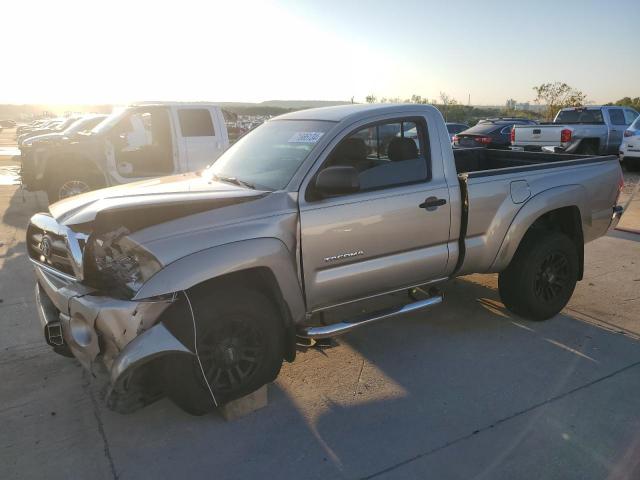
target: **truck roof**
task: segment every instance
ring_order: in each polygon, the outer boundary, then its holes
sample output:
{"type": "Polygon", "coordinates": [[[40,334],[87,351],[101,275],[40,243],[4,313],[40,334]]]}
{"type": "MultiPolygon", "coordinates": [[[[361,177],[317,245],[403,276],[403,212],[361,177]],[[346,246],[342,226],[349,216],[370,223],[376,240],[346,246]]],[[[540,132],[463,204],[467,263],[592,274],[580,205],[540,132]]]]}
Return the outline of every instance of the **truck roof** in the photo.
{"type": "Polygon", "coordinates": [[[625,108],[625,107],[613,105],[584,105],[586,106],[581,106],[565,107],[560,110],[577,110],[594,109],[598,109],[619,108],[625,108]]]}
{"type": "Polygon", "coordinates": [[[432,109],[437,110],[432,105],[416,104],[353,104],[347,105],[325,107],[302,110],[278,116],[273,120],[318,120],[339,122],[349,118],[355,120],[359,117],[361,117],[398,112],[404,114],[408,112],[422,112],[426,109],[432,109]]]}
{"type": "Polygon", "coordinates": [[[194,106],[194,105],[206,107],[216,107],[220,106],[213,102],[199,101],[187,102],[189,101],[143,101],[139,102],[133,102],[127,106],[133,107],[144,106],[194,106]]]}

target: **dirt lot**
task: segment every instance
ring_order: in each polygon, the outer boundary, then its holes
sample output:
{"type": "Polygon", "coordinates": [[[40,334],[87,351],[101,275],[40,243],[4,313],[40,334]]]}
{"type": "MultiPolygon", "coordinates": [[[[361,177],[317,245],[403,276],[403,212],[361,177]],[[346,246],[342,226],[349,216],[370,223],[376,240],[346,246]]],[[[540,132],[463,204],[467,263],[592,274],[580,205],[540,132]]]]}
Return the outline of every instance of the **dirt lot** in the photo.
{"type": "MultiPolygon", "coordinates": [[[[187,416],[165,399],[126,417],[109,411],[103,404],[101,387],[74,360],[54,355],[44,342],[33,302],[33,277],[25,254],[24,229],[30,215],[46,207],[41,197],[22,192],[8,181],[0,184],[0,460],[3,479],[44,478],[52,479],[219,478],[310,478],[565,479],[640,478],[640,254],[640,236],[616,231],[586,247],[586,271],[567,309],[549,322],[527,322],[505,311],[496,292],[496,275],[464,277],[445,286],[446,304],[424,314],[384,323],[342,337],[335,349],[301,352],[294,364],[286,364],[278,380],[271,386],[269,407],[229,424],[214,414],[199,418],[187,416]]],[[[5,178],[10,178],[15,161],[0,159],[5,178]]],[[[630,196],[637,175],[628,177],[630,196]]]]}

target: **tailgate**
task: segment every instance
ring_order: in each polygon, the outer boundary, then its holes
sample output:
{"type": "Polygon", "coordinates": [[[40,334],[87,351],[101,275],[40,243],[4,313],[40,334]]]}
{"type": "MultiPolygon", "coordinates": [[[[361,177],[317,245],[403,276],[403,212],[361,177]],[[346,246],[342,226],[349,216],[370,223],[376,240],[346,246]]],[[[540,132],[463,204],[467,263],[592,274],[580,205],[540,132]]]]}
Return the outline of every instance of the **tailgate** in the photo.
{"type": "Polygon", "coordinates": [[[516,125],[514,128],[515,134],[515,138],[511,145],[518,146],[532,145],[535,146],[561,146],[561,131],[567,127],[563,125],[516,125]]]}

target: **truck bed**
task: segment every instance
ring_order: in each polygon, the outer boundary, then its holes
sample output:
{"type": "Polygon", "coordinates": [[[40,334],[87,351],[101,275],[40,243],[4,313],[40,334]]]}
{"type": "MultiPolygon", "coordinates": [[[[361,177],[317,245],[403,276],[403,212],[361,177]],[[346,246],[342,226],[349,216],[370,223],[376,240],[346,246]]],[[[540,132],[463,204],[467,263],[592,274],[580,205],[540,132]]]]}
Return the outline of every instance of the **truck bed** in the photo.
{"type": "Polygon", "coordinates": [[[608,157],[538,152],[522,152],[507,150],[497,150],[481,148],[453,149],[457,173],[461,174],[466,173],[470,177],[484,176],[554,167],[566,166],[568,160],[573,164],[590,163],[603,160],[608,157]]]}

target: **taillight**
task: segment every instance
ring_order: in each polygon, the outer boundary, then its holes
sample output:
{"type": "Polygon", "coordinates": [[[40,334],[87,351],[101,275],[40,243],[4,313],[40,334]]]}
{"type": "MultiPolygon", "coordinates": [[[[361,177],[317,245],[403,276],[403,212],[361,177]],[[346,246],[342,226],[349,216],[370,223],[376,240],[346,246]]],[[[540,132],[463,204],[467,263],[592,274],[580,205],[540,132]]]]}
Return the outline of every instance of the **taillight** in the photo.
{"type": "Polygon", "coordinates": [[[515,141],[515,128],[512,128],[510,134],[510,139],[511,143],[514,143],[515,141]]]}
{"type": "Polygon", "coordinates": [[[629,130],[625,130],[624,133],[624,137],[629,137],[634,136],[634,133],[636,132],[629,130]]]}
{"type": "Polygon", "coordinates": [[[561,132],[561,143],[566,143],[571,141],[572,133],[572,131],[568,129],[563,129],[561,132]]]}
{"type": "Polygon", "coordinates": [[[459,137],[456,135],[455,135],[452,137],[452,141],[454,144],[458,144],[459,142],[459,137]]]}
{"type": "Polygon", "coordinates": [[[492,138],[483,136],[484,137],[475,137],[475,141],[482,144],[486,145],[491,143],[492,142],[492,138]]]}

